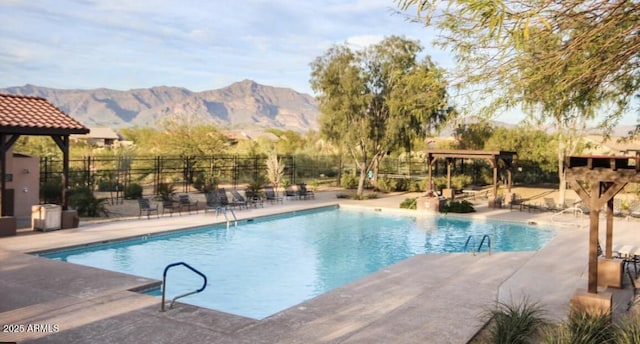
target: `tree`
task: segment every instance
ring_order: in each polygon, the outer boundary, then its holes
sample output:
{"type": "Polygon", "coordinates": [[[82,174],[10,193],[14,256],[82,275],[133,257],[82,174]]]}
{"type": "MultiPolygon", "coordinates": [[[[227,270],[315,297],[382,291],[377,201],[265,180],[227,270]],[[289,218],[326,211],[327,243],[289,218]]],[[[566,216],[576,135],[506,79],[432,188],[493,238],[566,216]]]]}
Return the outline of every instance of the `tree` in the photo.
{"type": "MultiPolygon", "coordinates": [[[[415,9],[416,15],[411,17],[416,20],[441,29],[441,34],[434,44],[454,52],[460,71],[456,82],[458,86],[483,86],[478,89],[496,96],[489,109],[499,106],[512,106],[528,97],[521,90],[534,90],[523,85],[548,85],[548,80],[553,80],[555,94],[569,102],[585,100],[581,91],[590,90],[600,93],[600,100],[606,100],[606,104],[595,104],[596,108],[607,110],[607,116],[603,116],[602,127],[607,131],[617,122],[633,97],[638,94],[640,63],[640,3],[636,1],[620,0],[611,1],[599,0],[536,1],[514,0],[482,1],[396,0],[401,10],[415,9]],[[523,56],[532,57],[523,60],[523,56]]],[[[529,96],[536,96],[536,92],[529,92],[529,96]]]]}
{"type": "Polygon", "coordinates": [[[534,1],[512,0],[490,1],[456,1],[446,2],[426,0],[402,0],[398,2],[403,11],[415,6],[418,19],[443,30],[436,44],[454,51],[460,67],[459,84],[485,91],[492,101],[484,110],[493,111],[500,107],[510,107],[520,103],[529,115],[540,123],[550,121],[558,133],[558,170],[562,203],[566,186],[563,165],[565,155],[575,153],[587,123],[595,119],[597,114],[606,113],[599,125],[607,135],[629,107],[629,103],[638,92],[640,81],[640,2],[622,0],[610,1],[602,0],[534,1]]]}
{"type": "MultiPolygon", "coordinates": [[[[493,134],[496,129],[490,122],[484,121],[477,121],[479,122],[467,123],[460,123],[454,130],[454,136],[457,141],[458,149],[469,150],[480,150],[484,149],[485,143],[493,134]]],[[[501,148],[502,150],[506,150],[506,148],[501,148]]]]}
{"type": "Polygon", "coordinates": [[[356,52],[345,44],[332,46],[324,55],[317,58],[312,64],[311,85],[316,93],[321,116],[319,120],[322,134],[331,142],[342,147],[351,154],[360,172],[357,195],[363,194],[365,177],[389,151],[406,144],[417,135],[424,135],[427,130],[445,121],[451,112],[446,110],[447,88],[442,71],[435,66],[428,57],[418,62],[417,55],[422,49],[418,42],[391,35],[377,44],[356,52]]]}

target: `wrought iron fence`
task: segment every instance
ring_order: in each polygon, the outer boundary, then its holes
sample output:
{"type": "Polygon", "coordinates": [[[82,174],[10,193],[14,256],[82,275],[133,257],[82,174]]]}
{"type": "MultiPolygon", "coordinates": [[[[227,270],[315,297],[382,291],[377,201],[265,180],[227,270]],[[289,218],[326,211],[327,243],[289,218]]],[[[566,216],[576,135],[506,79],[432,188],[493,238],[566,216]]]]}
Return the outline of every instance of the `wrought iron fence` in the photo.
{"type": "MultiPolygon", "coordinates": [[[[176,187],[176,191],[185,192],[200,190],[209,182],[236,187],[257,181],[266,182],[266,156],[225,155],[184,157],[159,156],[151,157],[95,157],[91,156],[69,160],[69,188],[87,187],[95,191],[111,192],[115,198],[124,197],[124,193],[129,185],[136,184],[142,186],[145,195],[157,195],[159,184],[169,183],[176,187]]],[[[285,180],[290,184],[315,181],[339,186],[342,174],[359,174],[356,165],[350,160],[344,160],[336,156],[318,156],[296,155],[279,157],[285,166],[285,180]]],[[[388,178],[421,180],[427,177],[427,165],[423,158],[398,158],[384,157],[379,166],[378,175],[388,178]]],[[[471,160],[454,164],[452,174],[468,176],[473,184],[483,184],[492,179],[491,167],[484,161],[471,160]]],[[[41,174],[41,190],[46,189],[47,184],[58,182],[62,173],[62,162],[61,158],[43,157],[40,162],[41,174]]],[[[514,176],[514,181],[531,179],[540,182],[550,178],[531,166],[516,161],[521,166],[527,166],[524,170],[520,168],[514,176]]],[[[433,176],[446,176],[446,163],[435,161],[433,176]]]]}

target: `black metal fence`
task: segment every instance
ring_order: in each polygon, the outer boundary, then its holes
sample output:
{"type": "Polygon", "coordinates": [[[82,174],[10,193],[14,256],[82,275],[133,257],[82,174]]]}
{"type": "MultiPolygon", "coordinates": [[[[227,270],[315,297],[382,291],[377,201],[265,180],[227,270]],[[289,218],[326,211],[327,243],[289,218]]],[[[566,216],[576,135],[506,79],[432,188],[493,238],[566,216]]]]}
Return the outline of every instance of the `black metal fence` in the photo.
{"type": "MultiPolygon", "coordinates": [[[[134,183],[142,186],[145,195],[154,195],[158,193],[158,186],[163,183],[170,183],[176,187],[176,191],[187,192],[199,189],[209,181],[235,188],[239,186],[261,180],[266,183],[267,156],[219,155],[217,156],[185,157],[168,157],[164,156],[146,157],[85,157],[78,159],[70,159],[69,187],[73,188],[84,186],[96,191],[116,192],[116,197],[130,185],[134,183]]],[[[340,179],[343,174],[357,175],[358,170],[352,160],[333,156],[319,156],[298,155],[279,157],[285,166],[284,177],[291,184],[315,181],[340,186],[340,179]]],[[[379,174],[386,177],[419,180],[427,177],[427,164],[423,158],[397,158],[385,157],[380,163],[379,174]]],[[[465,175],[474,184],[483,184],[492,180],[492,169],[485,161],[469,160],[461,163],[454,164],[453,175],[465,175]]],[[[62,172],[62,162],[60,158],[43,157],[40,162],[41,174],[41,191],[46,184],[58,182],[62,172]]],[[[554,174],[545,174],[525,162],[515,162],[516,171],[513,182],[545,182],[554,174]]],[[[446,176],[446,163],[435,161],[433,176],[446,176]]]]}

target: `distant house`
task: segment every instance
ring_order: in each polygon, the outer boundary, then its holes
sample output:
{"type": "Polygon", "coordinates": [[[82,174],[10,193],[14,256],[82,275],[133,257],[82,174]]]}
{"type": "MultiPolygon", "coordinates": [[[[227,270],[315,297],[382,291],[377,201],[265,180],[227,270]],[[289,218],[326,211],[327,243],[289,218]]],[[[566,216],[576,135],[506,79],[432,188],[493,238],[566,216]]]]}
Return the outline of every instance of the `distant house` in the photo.
{"type": "Polygon", "coordinates": [[[112,148],[117,146],[122,140],[122,137],[115,131],[111,128],[105,127],[93,127],[88,134],[80,135],[72,135],[71,138],[77,141],[84,141],[93,146],[102,147],[108,147],[112,148]]]}
{"type": "Polygon", "coordinates": [[[613,137],[606,139],[602,136],[596,135],[589,135],[584,138],[586,146],[584,153],[588,155],[619,156],[636,156],[640,155],[640,139],[624,140],[613,137]]]}

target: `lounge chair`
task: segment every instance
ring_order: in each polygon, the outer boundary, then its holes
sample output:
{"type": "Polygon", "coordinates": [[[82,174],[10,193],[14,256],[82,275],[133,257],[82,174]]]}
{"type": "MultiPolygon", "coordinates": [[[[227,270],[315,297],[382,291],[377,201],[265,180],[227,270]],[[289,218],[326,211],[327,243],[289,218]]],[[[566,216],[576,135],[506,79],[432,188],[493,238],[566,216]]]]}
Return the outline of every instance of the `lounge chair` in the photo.
{"type": "Polygon", "coordinates": [[[271,186],[266,186],[265,185],[264,190],[265,199],[271,202],[271,203],[276,202],[284,203],[283,202],[283,198],[278,196],[277,195],[273,187],[271,186]]]}
{"type": "Polygon", "coordinates": [[[286,188],[285,186],[285,196],[287,199],[294,198],[301,198],[298,192],[294,191],[292,187],[291,186],[287,186],[286,188]]]}
{"type": "Polygon", "coordinates": [[[501,195],[499,195],[493,199],[490,198],[489,201],[489,207],[492,208],[501,208],[503,207],[504,197],[501,195]]]}
{"type": "Polygon", "coordinates": [[[240,207],[245,206],[246,208],[246,202],[235,201],[230,201],[227,196],[226,191],[224,188],[219,188],[217,191],[217,196],[220,203],[222,207],[229,207],[227,206],[236,207],[240,207]]]}
{"type": "Polygon", "coordinates": [[[205,194],[206,203],[204,209],[205,213],[209,211],[216,211],[216,212],[222,208],[223,208],[218,198],[217,193],[211,192],[209,192],[205,194]]]}
{"type": "Polygon", "coordinates": [[[232,205],[235,205],[239,207],[243,207],[248,208],[248,202],[237,190],[233,189],[229,192],[231,192],[232,198],[232,205]]]}
{"type": "Polygon", "coordinates": [[[313,199],[316,197],[315,196],[313,191],[307,189],[306,184],[302,183],[298,183],[297,185],[298,189],[298,194],[299,198],[304,199],[313,199]]]}
{"type": "Polygon", "coordinates": [[[183,194],[178,196],[180,208],[186,208],[189,213],[191,212],[191,209],[195,209],[196,213],[198,212],[198,200],[192,202],[188,194],[183,194]]]}
{"type": "Polygon", "coordinates": [[[510,202],[508,202],[510,210],[513,210],[514,207],[520,209],[518,210],[522,211],[524,207],[524,201],[521,196],[516,195],[518,194],[513,193],[511,197],[511,198],[510,202]]]}
{"type": "Polygon", "coordinates": [[[249,205],[250,204],[257,208],[259,204],[263,208],[264,206],[264,201],[260,194],[253,191],[247,190],[245,190],[245,195],[249,205]]]}
{"type": "Polygon", "coordinates": [[[153,206],[152,208],[150,200],[147,198],[140,198],[138,199],[139,209],[139,218],[141,217],[143,213],[146,213],[148,219],[150,218],[150,214],[154,212],[156,213],[157,217],[159,217],[158,206],[156,203],[154,208],[153,206]]]}

